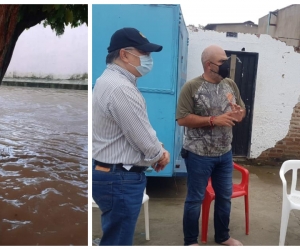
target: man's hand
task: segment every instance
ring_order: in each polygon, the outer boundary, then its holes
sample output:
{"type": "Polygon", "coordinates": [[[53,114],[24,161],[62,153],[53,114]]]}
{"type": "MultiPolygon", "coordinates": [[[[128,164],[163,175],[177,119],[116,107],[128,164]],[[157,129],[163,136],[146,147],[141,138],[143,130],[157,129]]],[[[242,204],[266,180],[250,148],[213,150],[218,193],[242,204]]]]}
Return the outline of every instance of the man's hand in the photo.
{"type": "Polygon", "coordinates": [[[240,107],[239,105],[232,103],[230,103],[232,111],[232,112],[229,114],[237,120],[237,122],[241,122],[245,115],[245,110],[240,107]]]}
{"type": "Polygon", "coordinates": [[[154,164],[152,166],[156,172],[159,172],[164,169],[166,165],[170,162],[170,156],[169,152],[164,149],[163,150],[163,154],[159,160],[154,164]]]}
{"type": "Polygon", "coordinates": [[[214,125],[217,126],[227,126],[231,127],[235,125],[235,123],[233,123],[238,121],[236,117],[234,115],[233,117],[233,112],[227,112],[229,113],[225,113],[219,116],[214,117],[213,122],[214,125]]]}

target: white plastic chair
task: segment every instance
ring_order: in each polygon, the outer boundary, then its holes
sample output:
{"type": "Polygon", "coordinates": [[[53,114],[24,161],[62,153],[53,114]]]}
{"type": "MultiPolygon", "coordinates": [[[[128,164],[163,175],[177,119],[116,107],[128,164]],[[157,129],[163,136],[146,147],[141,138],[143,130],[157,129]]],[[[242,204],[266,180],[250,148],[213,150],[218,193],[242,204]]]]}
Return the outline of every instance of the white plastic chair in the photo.
{"type": "MultiPolygon", "coordinates": [[[[146,189],[145,188],[144,193],[142,203],[144,207],[145,224],[145,230],[146,240],[150,240],[149,223],[149,207],[148,205],[149,201],[149,197],[146,193],[146,189]]],[[[94,200],[92,202],[92,207],[98,207],[94,200]]]]}
{"type": "Polygon", "coordinates": [[[279,173],[282,181],[283,187],[283,192],[282,211],[281,224],[280,231],[279,244],[280,246],[284,246],[287,229],[289,218],[290,211],[294,209],[300,210],[300,191],[296,191],[297,175],[297,170],[300,169],[300,160],[286,160],[282,165],[279,173]],[[292,170],[292,176],[291,189],[289,195],[287,192],[287,183],[285,177],[285,173],[290,170],[292,170]]]}

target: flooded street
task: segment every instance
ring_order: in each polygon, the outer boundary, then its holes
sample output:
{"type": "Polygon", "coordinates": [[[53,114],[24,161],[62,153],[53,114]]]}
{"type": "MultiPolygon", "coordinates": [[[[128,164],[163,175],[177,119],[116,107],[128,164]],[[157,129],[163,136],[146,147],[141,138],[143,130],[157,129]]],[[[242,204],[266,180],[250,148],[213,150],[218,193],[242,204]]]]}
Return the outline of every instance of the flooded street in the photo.
{"type": "Polygon", "coordinates": [[[0,125],[0,245],[88,245],[88,207],[87,203],[88,175],[87,171],[88,157],[88,91],[58,89],[13,87],[0,86],[0,104],[1,108],[0,125]]]}

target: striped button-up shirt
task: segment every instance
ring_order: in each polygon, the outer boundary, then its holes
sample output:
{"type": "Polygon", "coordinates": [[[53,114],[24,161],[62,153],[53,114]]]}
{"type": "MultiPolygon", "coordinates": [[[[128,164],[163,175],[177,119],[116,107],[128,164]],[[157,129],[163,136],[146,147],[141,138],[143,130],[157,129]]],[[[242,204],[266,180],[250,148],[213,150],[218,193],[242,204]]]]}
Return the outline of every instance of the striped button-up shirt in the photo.
{"type": "Polygon", "coordinates": [[[126,70],[115,64],[108,64],[104,72],[97,80],[93,91],[92,104],[92,117],[93,159],[102,162],[114,164],[121,163],[128,165],[149,166],[158,161],[163,154],[163,150],[154,130],[149,121],[146,109],[146,104],[142,95],[136,86],[137,78],[132,74],[126,70]]]}

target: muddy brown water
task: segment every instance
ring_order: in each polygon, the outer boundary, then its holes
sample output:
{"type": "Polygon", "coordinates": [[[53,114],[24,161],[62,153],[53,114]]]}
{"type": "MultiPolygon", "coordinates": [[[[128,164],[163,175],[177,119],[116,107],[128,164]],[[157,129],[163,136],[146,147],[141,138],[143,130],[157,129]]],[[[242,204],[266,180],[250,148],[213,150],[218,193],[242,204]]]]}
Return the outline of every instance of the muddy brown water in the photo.
{"type": "Polygon", "coordinates": [[[88,225],[88,180],[87,166],[88,162],[88,91],[56,89],[15,87],[0,86],[0,104],[1,108],[0,125],[0,245],[87,245],[88,225]]]}

